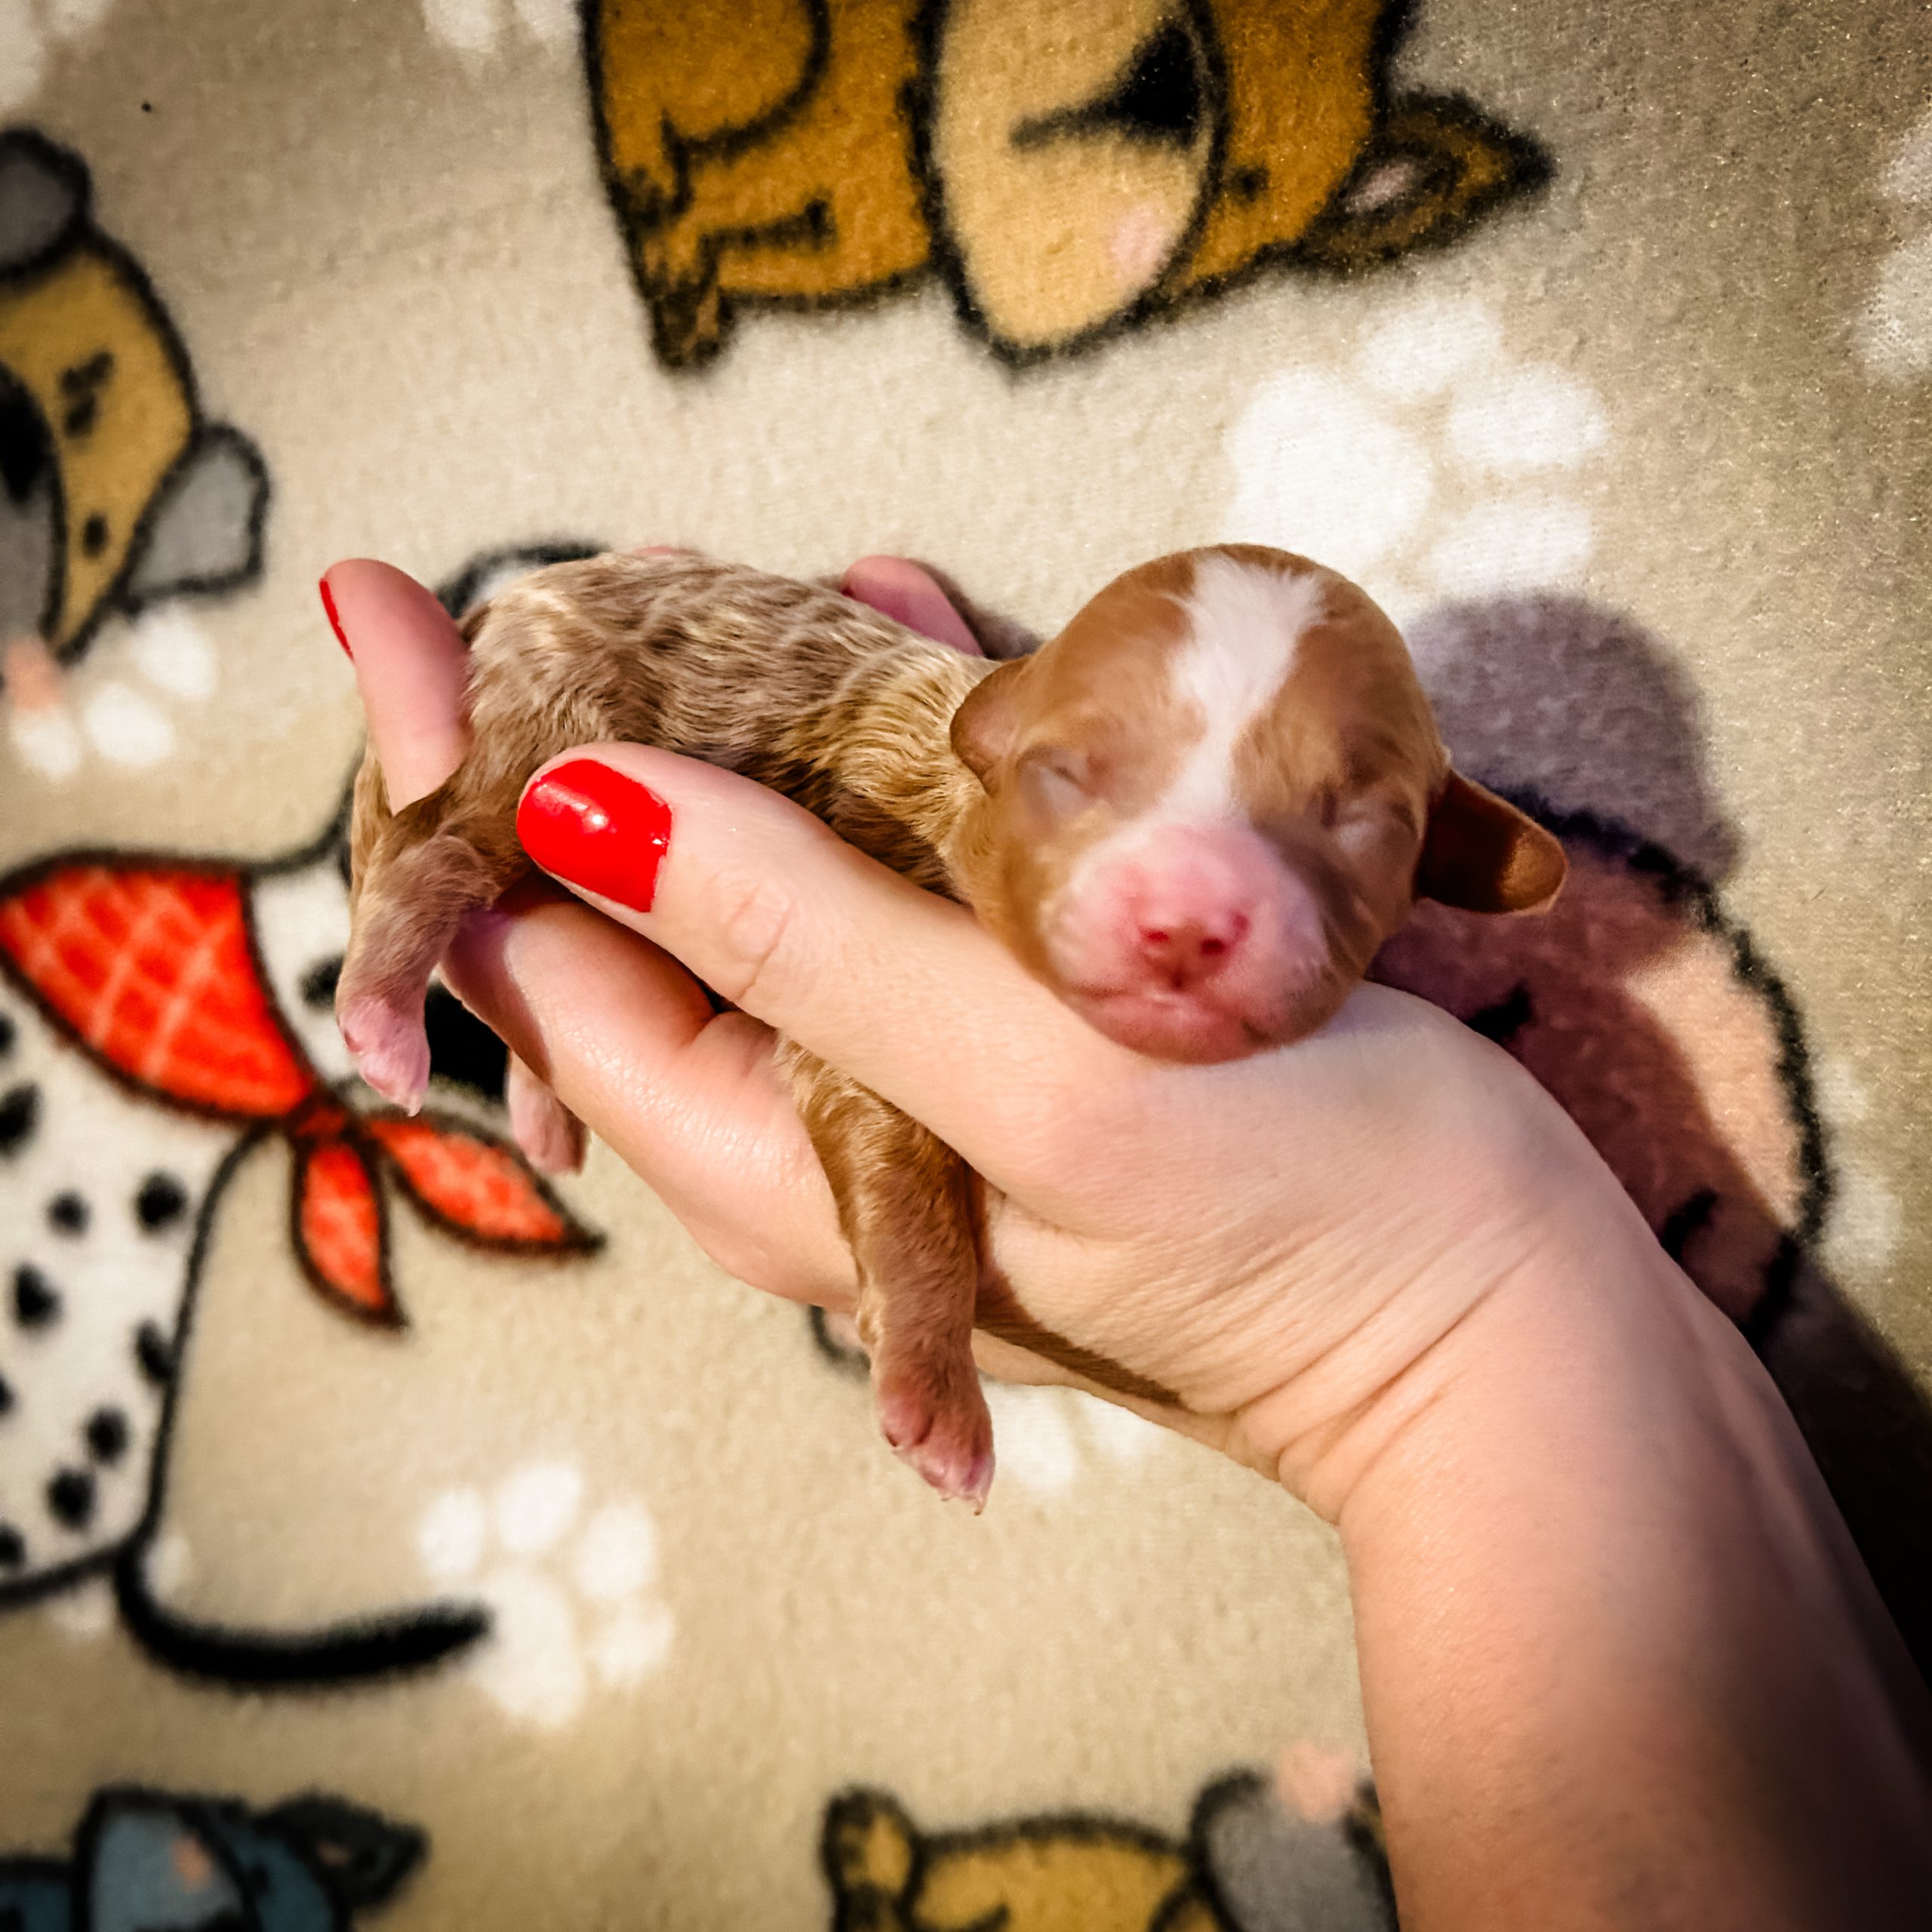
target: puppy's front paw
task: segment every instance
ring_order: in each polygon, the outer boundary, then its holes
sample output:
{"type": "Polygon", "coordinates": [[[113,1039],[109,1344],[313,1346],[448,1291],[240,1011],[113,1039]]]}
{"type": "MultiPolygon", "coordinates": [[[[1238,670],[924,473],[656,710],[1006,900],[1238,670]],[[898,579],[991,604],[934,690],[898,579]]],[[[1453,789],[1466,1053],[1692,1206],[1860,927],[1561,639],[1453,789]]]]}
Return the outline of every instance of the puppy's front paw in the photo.
{"type": "Polygon", "coordinates": [[[420,1110],[426,1091],[430,1069],[430,1055],[420,1004],[412,1012],[373,995],[338,1000],[338,1020],[343,1038],[363,1080],[385,1100],[412,1116],[420,1110]]]}
{"type": "Polygon", "coordinates": [[[969,1350],[895,1349],[889,1343],[875,1358],[873,1375],[875,1407],[882,1433],[891,1447],[946,1500],[964,1500],[977,1515],[983,1508],[995,1472],[992,1420],[969,1350]]]}

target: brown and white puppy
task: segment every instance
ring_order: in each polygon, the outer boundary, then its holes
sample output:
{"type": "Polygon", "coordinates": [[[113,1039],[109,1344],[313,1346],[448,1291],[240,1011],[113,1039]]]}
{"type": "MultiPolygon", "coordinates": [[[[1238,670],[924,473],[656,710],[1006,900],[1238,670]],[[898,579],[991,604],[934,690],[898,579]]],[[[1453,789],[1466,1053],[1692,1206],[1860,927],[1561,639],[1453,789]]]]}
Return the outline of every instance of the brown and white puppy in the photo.
{"type": "MultiPolygon", "coordinates": [[[[574,745],[629,740],[703,758],[788,793],[851,842],[919,884],[967,903],[1032,972],[1110,1038],[1163,1059],[1221,1060],[1286,1045],[1330,1019],[1419,894],[1497,912],[1546,906],[1564,875],[1561,846],[1531,820],[1453,772],[1398,632],[1360,589],[1306,560],[1254,546],[1226,546],[1165,557],[1116,579],[1035,654],[996,664],[933,643],[835,592],[690,555],[609,555],[539,571],[469,614],[471,752],[440,789],[392,815],[373,752],[358,777],[352,832],[353,929],[337,998],[343,1034],[369,1083],[399,1105],[419,1103],[428,1077],[422,1007],[429,977],[459,923],[529,869],[514,831],[521,789],[540,763],[574,745]]],[[[854,1254],[880,1422],[889,1441],[943,1494],[982,1503],[992,1474],[991,1426],[970,1352],[983,1272],[971,1179],[958,1156],[916,1123],[789,1042],[780,1051],[854,1254]]]]}

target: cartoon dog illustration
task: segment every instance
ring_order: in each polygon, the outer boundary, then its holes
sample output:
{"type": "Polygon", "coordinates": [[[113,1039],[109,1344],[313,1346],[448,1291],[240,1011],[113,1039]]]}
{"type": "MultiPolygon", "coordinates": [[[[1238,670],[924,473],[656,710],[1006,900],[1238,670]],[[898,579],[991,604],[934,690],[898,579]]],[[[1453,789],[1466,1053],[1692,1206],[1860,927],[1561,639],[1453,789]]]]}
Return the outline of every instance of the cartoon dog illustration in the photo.
{"type": "Polygon", "coordinates": [[[420,1863],[427,1846],[423,1833],[334,1797],[309,1794],[257,1812],[237,1800],[186,1796],[118,1785],[97,1791],[75,1833],[72,1860],[0,1857],[0,1925],[16,1932],[129,1932],[135,1927],[168,1928],[168,1932],[348,1932],[355,1914],[387,1900],[420,1863]]]}
{"type": "Polygon", "coordinates": [[[1754,1335],[1783,1301],[1803,1252],[1817,1241],[1829,1203],[1831,1180],[1801,1021],[1792,995],[1721,897],[1743,844],[1712,783],[1700,700],[1678,654],[1627,616],[1575,598],[1544,593],[1444,605],[1411,624],[1410,640],[1444,736],[1469,769],[1481,772],[1563,838],[1572,865],[1565,895],[1548,918],[1480,936],[1447,909],[1427,905],[1379,955],[1374,974],[1440,1004],[1504,1044],[1565,1105],[1699,1287],[1754,1335]]]}
{"type": "Polygon", "coordinates": [[[1427,903],[1377,957],[1371,977],[1430,999],[1503,1044],[1558,1099],[1615,1172],[1665,1246],[1706,1295],[1740,1324],[1784,1286],[1822,1216],[1823,1158],[1789,1000],[1709,887],[1669,854],[1613,821],[1552,813],[1531,792],[1514,795],[1562,838],[1571,867],[1564,894],[1547,918],[1494,938],[1447,910],[1427,903]]]}
{"type": "Polygon", "coordinates": [[[1375,1799],[1364,1786],[1341,1820],[1312,1820],[1291,1811],[1257,1776],[1242,1773],[1217,1782],[1201,1794],[1183,1843],[1131,1823],[1078,1814],[1028,1818],[961,1832],[922,1834],[888,1794],[855,1790],[833,1800],[823,1820],[820,1855],[834,1899],[833,1932],[970,1932],[996,1925],[1004,1932],[1389,1932],[1395,1922],[1375,1799]]]}
{"type": "MultiPolygon", "coordinates": [[[[389,1198],[398,1192],[435,1228],[495,1252],[565,1258],[598,1244],[507,1141],[472,1115],[440,1106],[413,1118],[361,1103],[332,1018],[332,990],[348,928],[344,805],[321,838],[266,864],[115,852],[54,855],[0,881],[0,1609],[108,1571],[128,1626],[153,1652],[180,1668],[232,1679],[312,1681],[425,1663],[481,1634],[488,1620],[475,1607],[432,1604],[328,1631],[266,1636],[189,1626],[153,1599],[144,1567],[164,1503],[171,1417],[180,1386],[203,1254],[223,1189],[242,1161],[269,1142],[287,1150],[291,1246],[310,1284],[335,1309],[381,1329],[404,1325],[388,1257],[389,1198]]],[[[501,1096],[503,1051],[444,994],[432,1028],[436,1072],[501,1096]]],[[[454,588],[467,601],[479,573],[473,569],[454,588]]]]}
{"type": "Polygon", "coordinates": [[[585,38],[601,159],[663,361],[684,368],[717,352],[738,308],[760,304],[813,307],[878,295],[937,266],[968,328],[1015,364],[1072,351],[1277,260],[1346,270],[1451,238],[1500,202],[1540,183],[1548,169],[1539,149],[1458,100],[1391,94],[1387,66],[1407,11],[1397,0],[1087,0],[1044,9],[1012,0],[761,0],[724,17],[667,0],[590,0],[585,38]]]}
{"type": "Polygon", "coordinates": [[[89,171],[78,156],[28,129],[0,133],[0,645],[35,638],[62,663],[78,656],[110,611],[134,611],[168,595],[230,589],[258,573],[269,482],[260,455],[238,431],[205,420],[186,350],[147,278],[127,251],[100,231],[91,218],[89,171]]]}

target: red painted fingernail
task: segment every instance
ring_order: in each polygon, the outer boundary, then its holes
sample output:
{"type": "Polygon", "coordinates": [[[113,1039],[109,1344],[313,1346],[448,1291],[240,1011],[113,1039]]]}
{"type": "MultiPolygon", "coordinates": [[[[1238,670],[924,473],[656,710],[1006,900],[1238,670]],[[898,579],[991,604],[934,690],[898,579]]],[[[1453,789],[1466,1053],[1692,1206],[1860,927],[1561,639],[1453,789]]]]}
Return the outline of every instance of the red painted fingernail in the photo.
{"type": "Polygon", "coordinates": [[[331,628],[345,654],[353,662],[353,654],[343,627],[327,579],[325,576],[318,583],[321,599],[331,628]]]}
{"type": "Polygon", "coordinates": [[[526,791],[518,807],[516,831],[526,853],[540,868],[565,881],[641,912],[651,909],[660,866],[668,847],[672,818],[669,804],[648,789],[599,761],[580,758],[547,772],[526,791]]]}

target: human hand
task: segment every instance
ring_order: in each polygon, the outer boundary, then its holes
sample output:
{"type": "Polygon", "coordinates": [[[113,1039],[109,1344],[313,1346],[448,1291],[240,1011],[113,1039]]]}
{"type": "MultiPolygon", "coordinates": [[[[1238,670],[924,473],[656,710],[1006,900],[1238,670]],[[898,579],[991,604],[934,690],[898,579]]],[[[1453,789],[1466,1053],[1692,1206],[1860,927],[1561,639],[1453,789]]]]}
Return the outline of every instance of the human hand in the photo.
{"type": "MultiPolygon", "coordinates": [[[[921,893],[844,845],[788,800],[712,768],[638,746],[587,752],[669,803],[673,830],[649,912],[538,891],[470,923],[445,964],[452,986],[513,1050],[513,1110],[533,1072],[650,1183],[716,1261],[754,1286],[835,1309],[850,1306],[854,1278],[823,1177],[773,1061],[774,1026],[927,1124],[986,1178],[990,1258],[1032,1321],[1072,1345],[1042,1355],[981,1336],[982,1364],[1018,1380],[1072,1380],[1064,1364],[1083,1362],[1138,1407],[1284,1480],[1331,1518],[1407,1414],[1427,1400],[1528,1253],[1591,1228],[1641,1226],[1568,1121],[1506,1056],[1420,1001],[1364,987],[1330,1028],[1291,1050],[1220,1066],[1183,1066],[1142,1059],[1099,1037],[1032,980],[961,909],[921,893]],[[739,1009],[716,1013],[705,985],[739,1009]]],[[[383,565],[338,565],[325,580],[354,660],[394,805],[434,789],[463,755],[463,645],[430,595],[383,565]]],[[[847,574],[847,592],[966,649],[972,637],[930,577],[902,561],[873,558],[847,574]]]]}
{"type": "MultiPolygon", "coordinates": [[[[1365,986],[1318,1035],[1241,1062],[1185,1066],[1142,1059],[1096,1034],[1029,976],[966,912],[875,865],[784,798],[711,767],[635,745],[580,750],[669,804],[671,829],[648,912],[541,887],[471,921],[445,965],[459,995],[660,1195],[721,1266],[758,1287],[839,1309],[855,1287],[827,1185],[774,1065],[777,1028],[929,1126],[985,1177],[990,1260],[1035,1322],[1137,1380],[1136,1407],[1279,1478],[1343,1531],[1369,1732],[1401,1915],[1443,1928],[1674,1924],[1900,1927],[1918,1922],[1928,1878],[1924,1697],[1783,1407],[1736,1332],[1675,1268],[1580,1132],[1507,1055],[1421,1001],[1365,986]]],[[[464,755],[463,645],[429,593],[384,565],[350,562],[325,580],[349,645],[393,803],[432,790],[464,755]]],[[[847,592],[964,648],[945,598],[910,565],[870,558],[848,574],[847,592]]],[[[981,1365],[1019,1380],[1092,1381],[981,1334],[981,1365]]]]}

